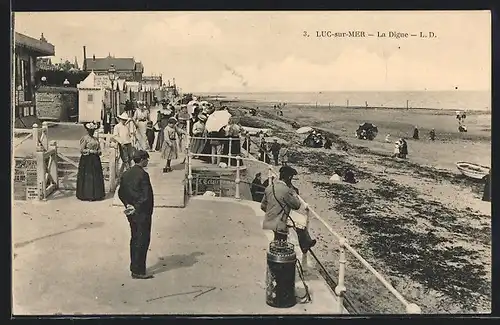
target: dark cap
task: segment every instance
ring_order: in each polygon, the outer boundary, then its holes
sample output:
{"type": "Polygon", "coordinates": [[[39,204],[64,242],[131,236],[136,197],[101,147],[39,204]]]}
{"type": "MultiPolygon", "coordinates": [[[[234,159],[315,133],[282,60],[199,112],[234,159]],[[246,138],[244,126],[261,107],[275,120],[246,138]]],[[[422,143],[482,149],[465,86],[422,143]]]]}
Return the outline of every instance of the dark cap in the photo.
{"type": "Polygon", "coordinates": [[[141,150],[136,150],[134,154],[133,153],[133,158],[134,162],[138,162],[143,160],[145,159],[149,159],[149,155],[147,151],[141,150]]]}
{"type": "Polygon", "coordinates": [[[297,175],[297,171],[293,168],[289,166],[284,166],[279,169],[279,171],[280,175],[287,176],[293,176],[297,175]]]}

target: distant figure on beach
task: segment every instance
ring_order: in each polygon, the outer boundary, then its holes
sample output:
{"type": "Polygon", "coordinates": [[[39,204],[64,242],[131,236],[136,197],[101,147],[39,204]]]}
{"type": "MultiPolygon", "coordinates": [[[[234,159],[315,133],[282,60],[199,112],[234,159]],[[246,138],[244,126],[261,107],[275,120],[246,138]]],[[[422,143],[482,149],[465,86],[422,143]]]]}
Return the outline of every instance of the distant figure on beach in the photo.
{"type": "Polygon", "coordinates": [[[401,141],[400,152],[400,158],[406,159],[408,154],[408,148],[407,141],[403,138],[401,138],[400,141],[401,141]]]}
{"type": "Polygon", "coordinates": [[[326,138],[324,145],[325,150],[326,149],[330,149],[332,148],[332,144],[333,144],[331,140],[329,139],[331,138],[326,138]]]}
{"type": "Polygon", "coordinates": [[[143,169],[148,165],[149,159],[149,154],[145,151],[140,150],[135,152],[133,158],[135,165],[128,170],[122,175],[118,192],[118,196],[125,207],[125,211],[130,227],[131,232],[130,249],[130,269],[132,278],[137,279],[149,279],[154,277],[146,273],[146,263],[147,255],[150,243],[151,232],[152,216],[154,205],[153,189],[151,184],[149,174],[143,169]]]}
{"type": "Polygon", "coordinates": [[[385,142],[390,143],[391,142],[390,138],[390,134],[387,134],[385,138],[385,142]]]}
{"type": "Polygon", "coordinates": [[[252,200],[257,202],[261,202],[263,198],[264,194],[265,187],[264,186],[263,187],[261,174],[262,173],[258,172],[252,182],[251,186],[251,190],[252,200]]]}
{"type": "Polygon", "coordinates": [[[413,135],[413,139],[418,140],[419,138],[419,131],[417,126],[415,126],[414,129],[413,135]]]}
{"type": "Polygon", "coordinates": [[[259,160],[266,163],[269,163],[269,158],[267,153],[268,153],[267,143],[264,138],[263,138],[260,143],[259,150],[259,160]]]}
{"type": "Polygon", "coordinates": [[[431,141],[435,141],[435,130],[433,127],[429,133],[429,137],[431,141]]]}
{"type": "Polygon", "coordinates": [[[395,140],[394,147],[394,151],[392,156],[393,158],[398,157],[399,157],[400,152],[400,148],[402,144],[401,143],[400,139],[399,138],[396,142],[395,140]]]}
{"type": "Polygon", "coordinates": [[[97,130],[100,126],[98,122],[84,123],[84,128],[86,129],[88,134],[84,136],[80,139],[80,149],[81,155],[78,168],[76,192],[76,196],[79,200],[86,201],[97,201],[105,198],[104,178],[100,156],[102,154],[99,141],[94,135],[96,128],[97,130]]]}

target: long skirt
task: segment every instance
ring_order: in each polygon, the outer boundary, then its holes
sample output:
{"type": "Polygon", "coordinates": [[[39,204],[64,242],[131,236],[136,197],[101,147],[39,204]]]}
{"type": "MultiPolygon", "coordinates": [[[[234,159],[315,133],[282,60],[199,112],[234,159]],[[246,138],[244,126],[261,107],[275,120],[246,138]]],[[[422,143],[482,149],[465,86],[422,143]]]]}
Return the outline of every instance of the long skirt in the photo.
{"type": "MultiPolygon", "coordinates": [[[[231,138],[231,148],[229,148],[230,144],[229,137],[228,139],[223,141],[223,147],[222,154],[225,155],[229,155],[230,151],[232,156],[230,165],[228,162],[229,158],[222,158],[223,163],[224,162],[230,166],[236,166],[236,159],[232,159],[237,156],[241,156],[241,142],[239,137],[235,137],[237,138],[231,138]]],[[[243,161],[241,159],[240,162],[240,166],[243,165],[243,161]]]]}
{"type": "Polygon", "coordinates": [[[191,152],[196,155],[202,153],[206,143],[206,140],[204,139],[193,139],[191,143],[191,152]]]}
{"type": "Polygon", "coordinates": [[[161,157],[163,159],[171,160],[178,159],[178,149],[177,144],[175,140],[172,140],[172,146],[167,145],[167,143],[165,142],[163,143],[161,157]]]}
{"type": "Polygon", "coordinates": [[[136,149],[141,150],[147,150],[149,149],[146,132],[147,128],[147,122],[145,121],[138,121],[137,124],[136,136],[137,140],[136,145],[136,149]]]}
{"type": "Polygon", "coordinates": [[[90,154],[88,155],[82,155],[80,158],[77,177],[76,196],[79,199],[85,201],[95,201],[105,199],[105,189],[103,172],[100,157],[96,154],[90,154]]]}
{"type": "Polygon", "coordinates": [[[162,150],[162,146],[164,141],[164,131],[165,130],[161,129],[160,130],[158,133],[157,139],[156,140],[155,151],[160,151],[162,150]]]}

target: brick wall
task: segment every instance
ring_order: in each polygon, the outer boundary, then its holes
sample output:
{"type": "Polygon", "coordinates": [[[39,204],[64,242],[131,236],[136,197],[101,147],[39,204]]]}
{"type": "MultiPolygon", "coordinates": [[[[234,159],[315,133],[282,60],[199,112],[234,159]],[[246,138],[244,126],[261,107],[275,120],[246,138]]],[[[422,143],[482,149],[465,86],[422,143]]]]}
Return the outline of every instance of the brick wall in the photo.
{"type": "Polygon", "coordinates": [[[78,118],[78,92],[76,88],[56,87],[40,87],[37,91],[35,96],[36,104],[37,116],[42,120],[69,121],[76,121],[78,118]]]}

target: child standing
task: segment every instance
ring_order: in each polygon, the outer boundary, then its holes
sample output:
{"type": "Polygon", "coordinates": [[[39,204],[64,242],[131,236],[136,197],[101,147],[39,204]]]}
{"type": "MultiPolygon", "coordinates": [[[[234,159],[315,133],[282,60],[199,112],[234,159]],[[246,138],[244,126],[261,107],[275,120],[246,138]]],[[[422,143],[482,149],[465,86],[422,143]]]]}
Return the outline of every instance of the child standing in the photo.
{"type": "Polygon", "coordinates": [[[155,138],[155,132],[157,132],[160,130],[156,130],[153,126],[153,122],[152,121],[148,121],[147,123],[146,130],[146,135],[149,147],[148,149],[149,151],[153,151],[153,146],[155,138]]]}

